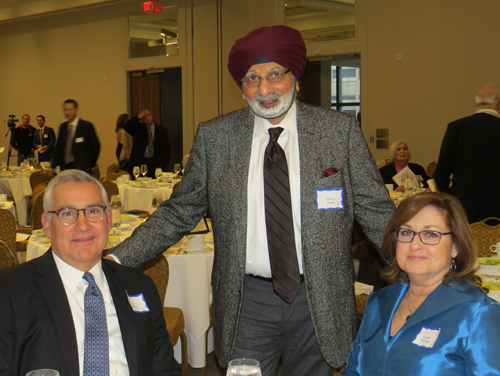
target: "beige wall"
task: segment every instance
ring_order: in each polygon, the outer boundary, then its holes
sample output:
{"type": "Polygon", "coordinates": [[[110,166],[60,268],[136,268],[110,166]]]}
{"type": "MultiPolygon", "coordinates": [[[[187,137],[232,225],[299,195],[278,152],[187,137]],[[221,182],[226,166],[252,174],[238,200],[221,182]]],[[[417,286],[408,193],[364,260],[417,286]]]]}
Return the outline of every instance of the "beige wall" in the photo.
{"type": "MultiPolygon", "coordinates": [[[[276,0],[175,0],[179,7],[179,57],[128,60],[127,45],[127,11],[137,8],[137,1],[127,1],[0,24],[0,80],[2,87],[0,106],[0,120],[12,113],[19,117],[28,112],[34,118],[39,112],[47,116],[47,124],[56,128],[64,120],[60,105],[67,97],[79,100],[81,117],[95,123],[102,145],[102,151],[98,163],[104,168],[115,161],[114,125],[117,115],[128,110],[127,71],[143,69],[182,66],[183,72],[184,150],[188,153],[198,122],[244,106],[240,91],[227,71],[227,56],[234,41],[256,27],[283,22],[283,1],[276,0]]],[[[478,88],[488,82],[500,83],[500,79],[494,70],[500,58],[493,31],[500,11],[500,2],[493,0],[429,0],[411,1],[389,0],[357,0],[357,38],[353,41],[308,44],[308,56],[322,56],[361,52],[363,131],[367,139],[378,128],[389,128],[391,142],[401,138],[407,140],[412,149],[414,162],[425,165],[436,159],[444,130],[447,122],[472,113],[474,95],[478,88]],[[402,62],[396,62],[395,55],[402,54],[402,62]]],[[[374,144],[369,144],[375,159],[386,159],[388,150],[375,150],[374,144]]],[[[6,146],[8,140],[0,136],[0,146],[6,146]]],[[[0,158],[6,160],[6,150],[0,158]]]]}

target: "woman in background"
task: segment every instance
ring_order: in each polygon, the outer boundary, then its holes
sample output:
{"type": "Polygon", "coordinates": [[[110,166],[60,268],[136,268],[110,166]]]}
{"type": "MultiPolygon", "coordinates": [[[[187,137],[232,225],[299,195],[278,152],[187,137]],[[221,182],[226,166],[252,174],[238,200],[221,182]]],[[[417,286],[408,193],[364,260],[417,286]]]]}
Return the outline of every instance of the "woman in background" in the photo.
{"type": "Polygon", "coordinates": [[[382,248],[386,258],[393,261],[391,266],[381,273],[392,285],[370,295],[364,317],[356,339],[353,344],[343,376],[359,375],[372,376],[382,375],[389,376],[409,375],[413,376],[500,375],[500,304],[487,296],[481,288],[481,278],[475,274],[476,248],[465,212],[457,199],[447,194],[428,192],[409,197],[398,206],[387,227],[382,248]]]}
{"type": "Polygon", "coordinates": [[[129,118],[129,114],[121,114],[117,120],[116,127],[115,131],[117,136],[117,145],[116,154],[119,165],[121,170],[125,170],[130,157],[130,153],[132,148],[133,140],[132,136],[126,132],[123,128],[123,126],[129,118]]]}
{"type": "Polygon", "coordinates": [[[408,163],[411,158],[411,153],[407,143],[402,140],[396,140],[391,146],[390,151],[390,155],[393,162],[379,169],[385,184],[393,184],[394,191],[403,192],[404,188],[403,184],[399,186],[394,182],[393,177],[407,166],[416,175],[422,176],[422,182],[425,188],[429,188],[426,182],[429,178],[426,174],[425,169],[420,165],[413,163],[408,163]]]}

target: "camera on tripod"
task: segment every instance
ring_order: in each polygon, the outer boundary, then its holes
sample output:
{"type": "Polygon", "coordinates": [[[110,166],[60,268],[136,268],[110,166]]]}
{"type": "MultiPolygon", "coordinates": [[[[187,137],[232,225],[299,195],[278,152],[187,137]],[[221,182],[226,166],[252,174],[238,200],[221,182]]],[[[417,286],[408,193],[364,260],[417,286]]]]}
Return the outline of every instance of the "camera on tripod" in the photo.
{"type": "Polygon", "coordinates": [[[11,114],[10,116],[9,114],[9,119],[6,120],[8,126],[10,130],[14,130],[16,127],[16,122],[19,122],[19,119],[16,119],[16,116],[11,114]]]}

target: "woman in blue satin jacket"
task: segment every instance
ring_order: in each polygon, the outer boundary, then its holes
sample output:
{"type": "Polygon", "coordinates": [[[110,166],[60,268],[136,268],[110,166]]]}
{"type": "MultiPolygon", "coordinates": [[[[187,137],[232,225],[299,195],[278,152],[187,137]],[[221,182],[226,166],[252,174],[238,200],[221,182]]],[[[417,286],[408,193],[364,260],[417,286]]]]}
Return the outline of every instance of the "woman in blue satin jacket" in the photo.
{"type": "Polygon", "coordinates": [[[404,200],[396,210],[387,228],[382,249],[388,259],[393,260],[392,266],[384,271],[386,279],[393,284],[371,295],[357,338],[353,344],[343,376],[358,375],[369,376],[388,375],[448,376],[461,375],[500,375],[500,304],[488,297],[481,288],[481,278],[475,274],[476,249],[465,213],[458,200],[449,195],[441,193],[422,193],[404,200]]]}

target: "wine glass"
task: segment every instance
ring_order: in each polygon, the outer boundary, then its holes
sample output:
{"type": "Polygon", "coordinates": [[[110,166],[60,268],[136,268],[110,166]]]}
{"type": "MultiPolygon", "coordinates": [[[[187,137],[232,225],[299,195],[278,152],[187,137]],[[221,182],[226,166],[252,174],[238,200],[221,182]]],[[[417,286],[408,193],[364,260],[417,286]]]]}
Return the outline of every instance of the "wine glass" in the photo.
{"type": "Polygon", "coordinates": [[[174,172],[177,174],[179,174],[180,170],[181,172],[181,168],[180,164],[174,164],[174,172]]]}
{"type": "Polygon", "coordinates": [[[163,173],[162,169],[160,168],[156,168],[155,171],[155,175],[158,180],[162,177],[163,173]]]}
{"type": "Polygon", "coordinates": [[[146,164],[142,164],[140,167],[140,171],[143,177],[145,177],[145,175],[146,175],[148,171],[147,166],[146,164]]]}
{"type": "Polygon", "coordinates": [[[257,360],[253,359],[242,358],[240,359],[234,359],[229,362],[227,371],[226,376],[233,376],[246,375],[261,376],[260,364],[257,360]]]}
{"type": "Polygon", "coordinates": [[[26,162],[21,162],[20,167],[21,170],[23,174],[24,174],[24,173],[26,170],[26,162]]]}
{"type": "Polygon", "coordinates": [[[113,235],[113,239],[117,240],[116,239],[116,229],[120,227],[122,223],[121,218],[122,203],[121,196],[119,195],[113,195],[111,198],[110,206],[112,210],[112,219],[113,235]]]}
{"type": "Polygon", "coordinates": [[[140,173],[140,167],[138,166],[134,166],[133,171],[133,176],[137,179],[139,177],[140,173]]]}

